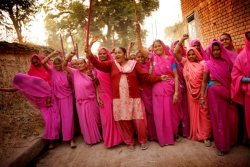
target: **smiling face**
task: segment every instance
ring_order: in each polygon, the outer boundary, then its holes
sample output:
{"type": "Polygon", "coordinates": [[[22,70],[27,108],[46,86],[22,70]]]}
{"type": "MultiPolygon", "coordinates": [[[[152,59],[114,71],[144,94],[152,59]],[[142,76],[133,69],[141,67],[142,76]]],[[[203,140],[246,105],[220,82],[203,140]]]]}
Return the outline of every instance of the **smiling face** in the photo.
{"type": "Polygon", "coordinates": [[[188,51],[187,56],[187,57],[190,62],[194,62],[197,61],[197,57],[194,51],[192,49],[188,51]]]}
{"type": "Polygon", "coordinates": [[[163,53],[163,47],[160,41],[155,41],[153,44],[153,51],[158,55],[162,55],[163,53]]]}
{"type": "Polygon", "coordinates": [[[121,48],[116,48],[115,51],[115,57],[116,61],[120,64],[123,64],[126,60],[126,50],[121,48]]]}
{"type": "Polygon", "coordinates": [[[84,59],[80,59],[78,60],[78,64],[77,68],[78,70],[83,72],[86,71],[87,67],[87,65],[84,59]]]}
{"type": "Polygon", "coordinates": [[[63,60],[60,58],[58,57],[54,59],[53,63],[53,67],[58,71],[62,71],[63,69],[62,65],[63,67],[63,60]]]}
{"type": "Polygon", "coordinates": [[[216,43],[215,42],[212,46],[212,56],[215,58],[220,58],[221,56],[221,50],[218,44],[216,43]]]}
{"type": "Polygon", "coordinates": [[[222,43],[224,47],[228,49],[228,46],[229,48],[231,44],[232,46],[232,41],[230,37],[228,35],[224,34],[220,36],[220,40],[222,43]]]}
{"type": "Polygon", "coordinates": [[[138,63],[143,64],[145,63],[145,59],[141,52],[138,52],[136,55],[135,59],[138,63]]]}
{"type": "Polygon", "coordinates": [[[98,56],[101,61],[103,61],[107,60],[108,56],[105,49],[101,49],[98,53],[98,56]]]}

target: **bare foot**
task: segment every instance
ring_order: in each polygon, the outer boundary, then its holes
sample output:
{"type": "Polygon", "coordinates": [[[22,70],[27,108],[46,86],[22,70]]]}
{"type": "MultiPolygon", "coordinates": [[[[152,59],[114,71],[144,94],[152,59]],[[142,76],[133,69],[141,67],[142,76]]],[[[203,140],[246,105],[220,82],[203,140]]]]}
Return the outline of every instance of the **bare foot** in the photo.
{"type": "Polygon", "coordinates": [[[70,147],[73,148],[71,149],[76,148],[76,144],[75,144],[74,140],[71,140],[70,143],[70,147]]]}
{"type": "Polygon", "coordinates": [[[204,140],[204,143],[206,147],[210,147],[211,145],[211,141],[209,140],[204,140]]]}
{"type": "Polygon", "coordinates": [[[217,157],[218,156],[224,156],[226,154],[218,150],[216,152],[217,157]]]}
{"type": "Polygon", "coordinates": [[[135,146],[133,145],[128,145],[129,152],[130,151],[135,151],[135,146]]]}
{"type": "Polygon", "coordinates": [[[147,147],[149,147],[147,143],[143,143],[145,144],[141,144],[141,150],[145,150],[149,148],[147,147]]]}
{"type": "Polygon", "coordinates": [[[50,143],[48,148],[50,149],[54,149],[55,147],[54,143],[50,143]]]}

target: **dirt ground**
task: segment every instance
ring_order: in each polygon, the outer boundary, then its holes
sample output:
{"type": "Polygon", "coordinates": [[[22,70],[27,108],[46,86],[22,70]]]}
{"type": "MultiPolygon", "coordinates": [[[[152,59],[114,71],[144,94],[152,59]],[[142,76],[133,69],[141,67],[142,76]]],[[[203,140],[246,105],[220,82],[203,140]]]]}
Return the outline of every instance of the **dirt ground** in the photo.
{"type": "Polygon", "coordinates": [[[173,146],[160,147],[156,142],[149,142],[150,147],[146,150],[141,150],[139,146],[137,146],[134,152],[129,151],[125,145],[122,145],[114,148],[108,149],[104,147],[103,143],[91,146],[84,144],[82,137],[77,137],[77,149],[71,149],[68,143],[58,144],[54,150],[50,150],[44,153],[32,166],[43,167],[57,167],[61,166],[78,167],[144,167],[165,167],[169,166],[171,167],[175,166],[180,167],[218,167],[222,166],[233,167],[250,167],[250,148],[245,146],[235,146],[227,155],[220,157],[215,154],[214,142],[212,147],[205,147],[203,143],[195,142],[182,138],[182,140],[173,146]]]}
{"type": "Polygon", "coordinates": [[[0,162],[2,162],[7,159],[10,158],[21,149],[29,146],[29,142],[40,135],[43,131],[43,122],[39,111],[34,108],[31,104],[25,101],[22,102],[22,103],[0,109],[0,162]]]}

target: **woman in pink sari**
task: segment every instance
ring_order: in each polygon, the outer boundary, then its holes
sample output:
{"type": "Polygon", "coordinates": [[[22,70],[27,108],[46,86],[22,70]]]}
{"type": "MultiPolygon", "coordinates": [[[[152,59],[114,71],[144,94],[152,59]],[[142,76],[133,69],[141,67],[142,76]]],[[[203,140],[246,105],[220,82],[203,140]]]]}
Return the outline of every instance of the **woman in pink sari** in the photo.
{"type": "Polygon", "coordinates": [[[81,132],[86,143],[87,144],[94,144],[98,143],[102,140],[100,132],[100,114],[98,105],[96,97],[96,92],[95,87],[93,82],[93,78],[87,75],[88,70],[86,62],[82,59],[78,60],[78,69],[74,69],[70,68],[67,66],[68,62],[74,55],[74,53],[70,53],[63,64],[63,66],[68,73],[72,74],[75,92],[76,104],[77,110],[80,126],[81,132]]]}
{"type": "Polygon", "coordinates": [[[178,138],[178,129],[180,122],[182,118],[181,106],[180,105],[181,97],[179,93],[179,84],[177,70],[177,66],[175,62],[174,58],[170,53],[169,48],[160,40],[155,40],[152,45],[152,49],[153,49],[152,53],[148,53],[142,46],[140,34],[140,26],[138,23],[136,29],[138,44],[138,49],[142,52],[144,56],[148,56],[152,59],[153,67],[153,74],[157,76],[163,75],[167,75],[168,79],[157,83],[153,85],[152,91],[153,107],[153,111],[156,129],[158,141],[161,147],[174,144],[174,140],[178,138]]]}
{"type": "Polygon", "coordinates": [[[40,78],[39,77],[31,76],[24,74],[19,73],[15,75],[13,82],[14,87],[26,97],[34,106],[40,110],[43,119],[45,124],[45,128],[43,138],[50,141],[50,145],[49,148],[54,148],[54,140],[59,139],[60,129],[60,114],[56,104],[55,96],[51,87],[47,82],[40,78]]]}
{"type": "MultiPolygon", "coordinates": [[[[146,114],[147,120],[148,136],[149,140],[156,140],[157,142],[157,137],[155,125],[153,110],[152,99],[152,84],[151,84],[147,82],[140,82],[140,89],[141,97],[144,103],[145,107],[146,114]]],[[[146,60],[145,58],[140,51],[136,53],[136,58],[135,58],[138,64],[140,64],[141,68],[146,72],[150,74],[152,74],[152,64],[150,59],[148,59],[146,60]]]]}
{"type": "Polygon", "coordinates": [[[200,41],[198,39],[194,39],[190,41],[189,46],[189,47],[193,47],[197,49],[202,57],[204,61],[205,59],[205,61],[209,60],[209,57],[206,52],[203,48],[200,41]]]}
{"type": "Polygon", "coordinates": [[[70,144],[71,148],[75,148],[76,146],[73,139],[74,131],[74,121],[73,106],[73,102],[72,89],[68,79],[68,75],[66,71],[64,71],[63,66],[63,58],[59,57],[54,58],[53,63],[53,67],[48,67],[46,64],[53,55],[50,55],[43,59],[41,63],[49,73],[51,77],[51,83],[53,91],[55,95],[56,103],[59,110],[60,114],[62,129],[62,133],[63,141],[70,141],[70,144]]]}
{"type": "Polygon", "coordinates": [[[188,49],[187,54],[187,59],[182,57],[180,48],[184,40],[188,39],[188,35],[183,35],[183,36],[176,46],[174,50],[174,54],[178,62],[180,62],[184,64],[183,74],[186,82],[188,95],[188,103],[190,115],[190,134],[189,138],[193,140],[204,141],[205,146],[211,146],[211,142],[208,140],[211,136],[211,125],[210,118],[207,105],[206,86],[207,81],[206,80],[208,73],[206,64],[202,57],[196,48],[192,47],[188,49]]]}
{"type": "Polygon", "coordinates": [[[233,65],[233,63],[227,51],[220,42],[216,41],[211,41],[209,46],[207,49],[210,59],[207,63],[209,71],[210,76],[210,80],[208,86],[208,101],[209,111],[211,116],[211,120],[213,129],[213,133],[215,144],[218,150],[216,155],[222,156],[230,150],[230,145],[237,144],[238,128],[238,115],[236,106],[231,100],[230,92],[231,76],[231,72],[233,65]]]}
{"type": "MultiPolygon", "coordinates": [[[[177,69],[179,82],[181,94],[181,107],[183,116],[182,121],[181,132],[183,137],[188,137],[189,135],[190,128],[189,115],[187,99],[187,89],[185,81],[183,74],[183,70],[184,66],[182,63],[177,62],[177,69]]],[[[178,40],[176,41],[174,41],[171,45],[170,51],[173,56],[174,56],[174,49],[177,44],[180,41],[178,40]]],[[[182,45],[181,47],[181,53],[182,57],[186,57],[186,51],[182,45]]]]}
{"type": "Polygon", "coordinates": [[[245,111],[245,123],[247,131],[248,139],[250,139],[250,67],[250,30],[245,33],[244,39],[245,43],[245,47],[237,57],[234,63],[233,69],[231,75],[232,79],[231,88],[231,95],[233,100],[238,103],[242,105],[244,105],[245,111]]]}
{"type": "Polygon", "coordinates": [[[232,62],[234,62],[238,54],[234,47],[232,40],[231,35],[227,33],[222,33],[219,38],[220,41],[229,53],[230,58],[232,62]]]}
{"type": "MultiPolygon", "coordinates": [[[[111,79],[110,74],[108,73],[103,72],[97,69],[95,69],[97,74],[97,78],[98,78],[100,84],[99,84],[97,89],[98,91],[98,96],[99,94],[98,100],[100,112],[102,127],[102,133],[105,147],[112,147],[116,145],[118,145],[122,143],[122,139],[117,127],[118,125],[113,116],[112,100],[112,96],[111,79]]],[[[107,48],[100,48],[98,51],[98,57],[100,61],[104,62],[108,61],[113,60],[112,56],[107,48]]]]}

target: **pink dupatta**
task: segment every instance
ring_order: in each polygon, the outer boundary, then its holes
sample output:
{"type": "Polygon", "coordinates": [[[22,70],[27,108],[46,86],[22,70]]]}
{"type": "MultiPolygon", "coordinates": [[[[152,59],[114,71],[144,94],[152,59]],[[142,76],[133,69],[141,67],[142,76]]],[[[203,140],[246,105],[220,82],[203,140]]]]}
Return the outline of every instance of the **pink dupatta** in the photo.
{"type": "Polygon", "coordinates": [[[195,43],[199,43],[200,44],[200,48],[201,54],[200,55],[202,56],[203,60],[209,60],[209,57],[206,52],[203,48],[200,41],[197,39],[193,39],[195,40],[191,40],[189,45],[190,47],[194,47],[195,43]]]}

